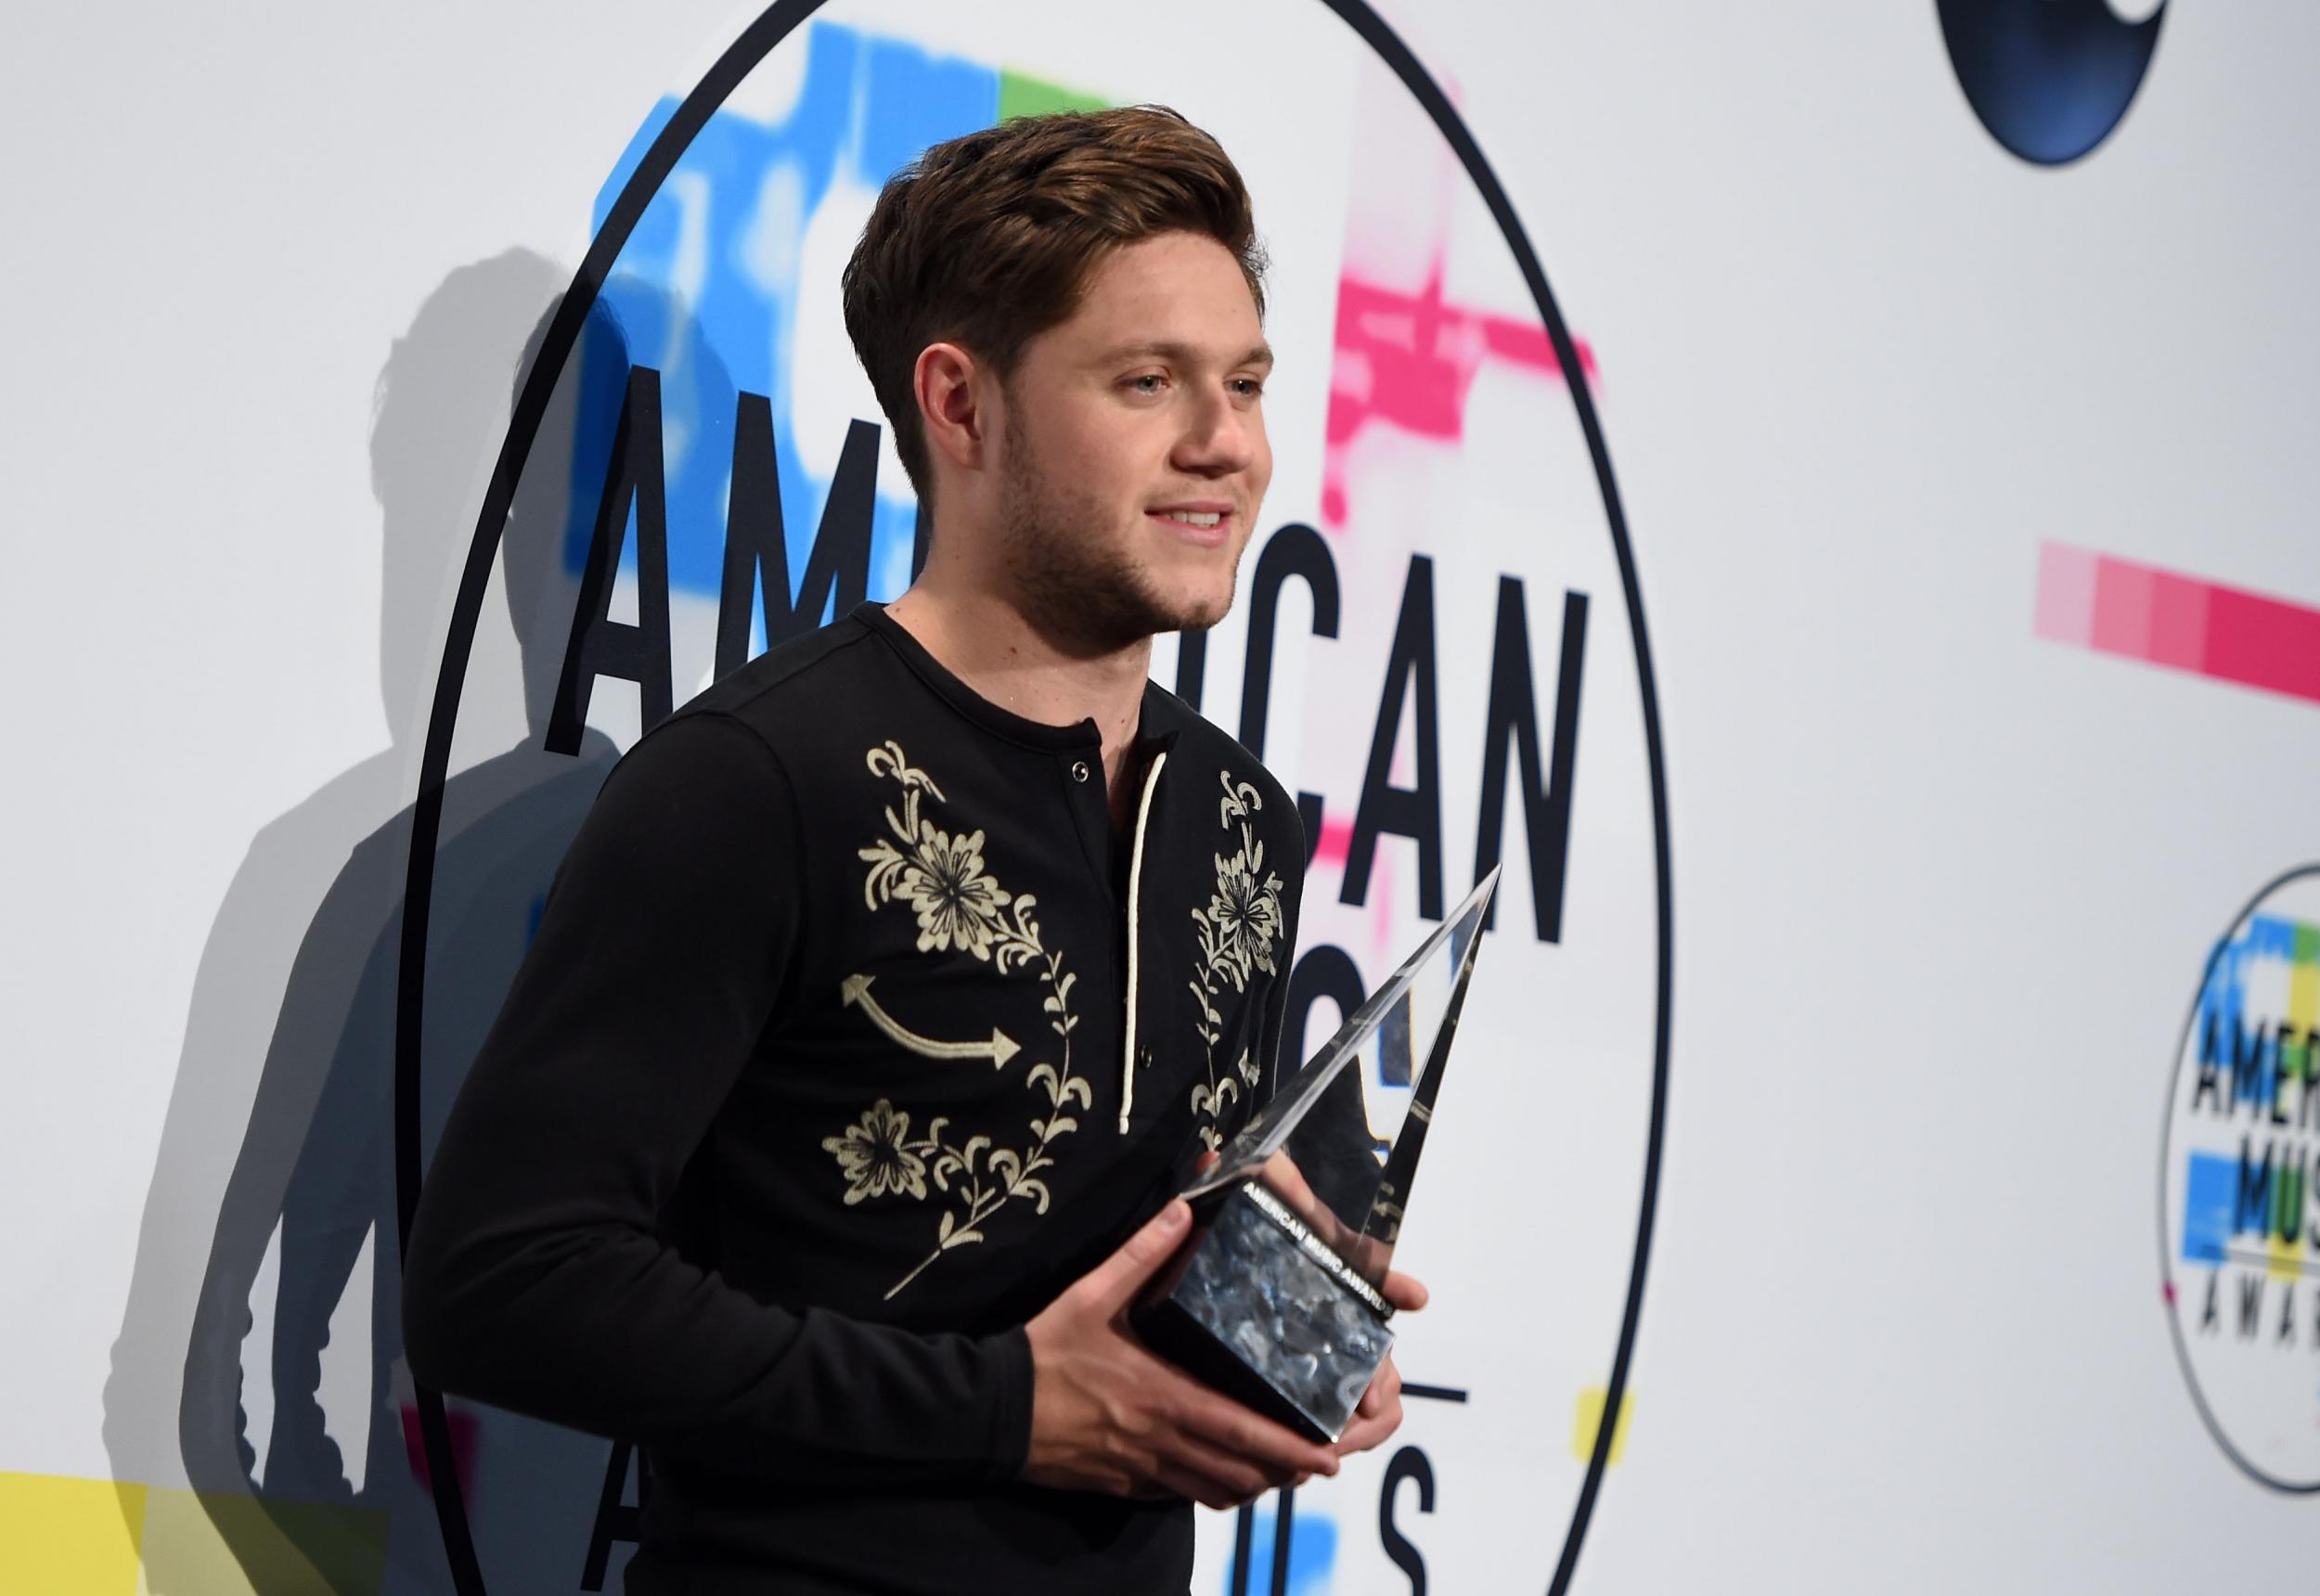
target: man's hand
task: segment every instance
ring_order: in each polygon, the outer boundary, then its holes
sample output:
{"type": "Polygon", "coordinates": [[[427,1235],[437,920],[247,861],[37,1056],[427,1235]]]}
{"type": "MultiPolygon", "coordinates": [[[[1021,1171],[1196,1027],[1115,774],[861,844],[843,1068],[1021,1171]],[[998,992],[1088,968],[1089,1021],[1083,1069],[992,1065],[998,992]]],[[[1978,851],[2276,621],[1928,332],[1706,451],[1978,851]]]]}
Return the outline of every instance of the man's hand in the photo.
{"type": "MultiPolygon", "coordinates": [[[[1065,1291],[1027,1325],[1035,1377],[1029,1456],[1022,1477],[1033,1485],[1126,1496],[1179,1495],[1217,1509],[1240,1505],[1278,1487],[1337,1472],[1339,1452],[1313,1444],[1195,1381],[1142,1347],[1127,1327],[1127,1310],[1186,1237],[1191,1208],[1179,1199],[1172,1202],[1111,1256],[1065,1291]]],[[[1398,1423],[1398,1395],[1391,1398],[1398,1423]]]]}
{"type": "MultiPolygon", "coordinates": [[[[1323,1242],[1367,1276],[1377,1266],[1372,1261],[1391,1249],[1349,1229],[1315,1194],[1286,1150],[1273,1152],[1261,1170],[1262,1182],[1303,1218],[1323,1242]]],[[[1401,1422],[1400,1378],[1390,1355],[1384,1361],[1334,1448],[1340,1457],[1375,1448],[1397,1431],[1401,1422]]],[[[1427,1288],[1413,1277],[1387,1269],[1377,1282],[1379,1292],[1398,1311],[1418,1311],[1430,1300],[1427,1288]]],[[[1219,1160],[1213,1151],[1203,1155],[1195,1167],[1204,1173],[1219,1160]]]]}
{"type": "MultiPolygon", "coordinates": [[[[1377,1372],[1334,1448],[1340,1456],[1373,1448],[1393,1435],[1402,1422],[1401,1380],[1390,1353],[1377,1372]]],[[[1423,1308],[1430,1298],[1426,1288],[1412,1276],[1388,1271],[1379,1290],[1398,1311],[1416,1311],[1423,1308]]]]}

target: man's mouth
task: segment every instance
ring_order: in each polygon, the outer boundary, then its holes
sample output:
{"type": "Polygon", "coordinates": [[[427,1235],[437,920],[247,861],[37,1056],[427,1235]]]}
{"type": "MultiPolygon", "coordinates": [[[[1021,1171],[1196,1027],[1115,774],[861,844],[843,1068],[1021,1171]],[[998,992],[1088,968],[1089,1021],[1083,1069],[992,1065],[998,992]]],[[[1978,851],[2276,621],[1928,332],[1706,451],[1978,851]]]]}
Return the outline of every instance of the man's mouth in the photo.
{"type": "Polygon", "coordinates": [[[1229,529],[1231,513],[1231,506],[1207,504],[1166,506],[1148,510],[1145,514],[1170,530],[1202,543],[1220,541],[1229,529]]]}

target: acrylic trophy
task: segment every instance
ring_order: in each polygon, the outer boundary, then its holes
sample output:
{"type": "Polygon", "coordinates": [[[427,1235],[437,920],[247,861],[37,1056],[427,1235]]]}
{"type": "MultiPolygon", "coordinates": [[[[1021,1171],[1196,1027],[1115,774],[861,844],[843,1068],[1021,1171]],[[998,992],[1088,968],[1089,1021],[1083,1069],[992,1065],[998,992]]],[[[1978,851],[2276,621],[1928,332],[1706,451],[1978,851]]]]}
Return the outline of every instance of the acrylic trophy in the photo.
{"type": "Polygon", "coordinates": [[[1393,1344],[1392,1308],[1381,1293],[1433,1112],[1498,872],[1496,869],[1342,1024],[1337,1032],[1185,1189],[1195,1217],[1192,1235],[1131,1312],[1131,1323],[1147,1345],[1217,1389],[1317,1440],[1336,1440],[1393,1344]]]}

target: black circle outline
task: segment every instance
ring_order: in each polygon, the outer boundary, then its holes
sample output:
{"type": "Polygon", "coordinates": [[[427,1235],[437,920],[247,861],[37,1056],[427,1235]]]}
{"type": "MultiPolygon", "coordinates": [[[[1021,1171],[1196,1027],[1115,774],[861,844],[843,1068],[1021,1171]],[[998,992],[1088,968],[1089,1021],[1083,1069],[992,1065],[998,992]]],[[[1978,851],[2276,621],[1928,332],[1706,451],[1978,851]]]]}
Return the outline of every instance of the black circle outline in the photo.
{"type": "Polygon", "coordinates": [[[2218,960],[2235,934],[2267,899],[2294,881],[2320,874],[2320,862],[2294,868],[2274,878],[2244,905],[2210,952],[2177,1044],[2173,1066],[2170,1074],[2160,1152],[2158,1194],[2159,1242],[2163,1289],[2161,1296],[2177,1359],[2197,1411],[2212,1437],[2235,1464],[2257,1482],[2284,1495],[2300,1496],[2320,1492],[2320,1479],[2306,1485],[2290,1484],[2265,1474],[2240,1452],[2207,1405],[2185,1342],[2173,1293],[2174,1282],[2169,1242],[2168,1171],[2175,1117],[2174,1107],[2185,1059],[2201,1003],[2218,960]]]}
{"type": "MultiPolygon", "coordinates": [[[[426,936],[454,724],[492,564],[522,471],[582,326],[635,226],[693,137],[752,70],[827,0],[776,0],[722,53],[653,139],[598,230],[554,315],[514,406],[460,576],[429,720],[414,807],[397,982],[394,1058],[395,1172],[399,1255],[406,1250],[419,1191],[420,1057],[426,936]]],[[[1567,1590],[1608,1463],[1637,1336],[1662,1164],[1672,1000],[1671,857],[1662,730],[1636,566],[1605,442],[1583,368],[1531,243],[1494,172],[1449,98],[1403,42],[1364,0],[1321,0],[1394,71],[1455,151],[1514,253],[1564,373],[1588,446],[1612,535],[1635,656],[1644,725],[1655,842],[1657,968],[1652,1105],[1638,1227],[1617,1347],[1597,1433],[1548,1596],[1567,1590]]],[[[416,1397],[432,1490],[458,1596],[486,1596],[456,1475],[441,1395],[419,1386],[416,1397]]]]}

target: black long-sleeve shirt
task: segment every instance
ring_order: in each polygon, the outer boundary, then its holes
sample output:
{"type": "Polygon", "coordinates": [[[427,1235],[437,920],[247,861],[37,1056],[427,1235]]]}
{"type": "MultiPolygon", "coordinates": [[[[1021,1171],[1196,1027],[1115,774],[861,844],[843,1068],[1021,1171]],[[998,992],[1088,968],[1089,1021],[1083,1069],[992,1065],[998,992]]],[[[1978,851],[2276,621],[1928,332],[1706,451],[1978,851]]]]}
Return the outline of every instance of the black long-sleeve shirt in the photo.
{"type": "Polygon", "coordinates": [[[1142,1221],[1271,1089],[1306,849],[1293,801],[1241,746],[1155,686],[1142,701],[1134,831],[1115,841],[1095,724],[1054,728],[978,698],[874,605],[731,675],[642,739],[612,773],[561,870],[531,949],[457,1104],[429,1174],[406,1266],[406,1344],[414,1374],[433,1386],[644,1446],[654,1477],[627,1589],[641,1595],[739,1591],[1182,1591],[1192,1561],[1189,1509],[1023,1486],[1033,1380],[1024,1323],[1142,1221]]]}

